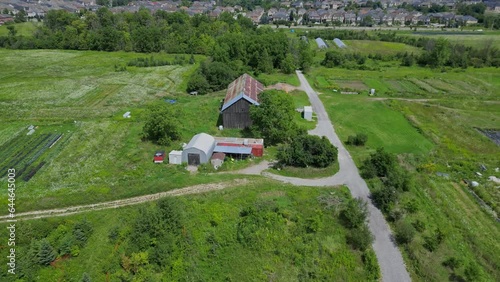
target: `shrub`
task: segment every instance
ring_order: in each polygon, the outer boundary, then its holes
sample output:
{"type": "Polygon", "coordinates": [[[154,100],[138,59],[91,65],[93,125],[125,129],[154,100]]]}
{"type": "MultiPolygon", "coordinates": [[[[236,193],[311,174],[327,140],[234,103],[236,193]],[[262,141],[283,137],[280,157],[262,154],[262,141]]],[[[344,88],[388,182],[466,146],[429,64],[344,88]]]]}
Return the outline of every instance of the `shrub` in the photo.
{"type": "Polygon", "coordinates": [[[462,265],[462,261],[459,259],[455,257],[450,257],[442,263],[443,265],[444,266],[450,268],[452,270],[458,269],[462,265]]]}
{"type": "Polygon", "coordinates": [[[414,237],[416,232],[415,229],[412,224],[409,223],[405,221],[399,221],[396,226],[396,241],[400,244],[410,244],[414,237]]]}
{"type": "Polygon", "coordinates": [[[367,273],[367,277],[372,281],[377,281],[379,280],[381,276],[380,269],[377,258],[373,250],[367,250],[362,254],[362,258],[363,262],[365,265],[365,269],[367,273]]]}
{"type": "Polygon", "coordinates": [[[160,145],[169,145],[172,141],[180,139],[180,133],[178,127],[178,123],[176,115],[167,104],[155,104],[149,108],[145,119],[145,123],[143,129],[143,139],[152,141],[160,145]]]}
{"type": "Polygon", "coordinates": [[[425,239],[424,247],[431,252],[435,251],[440,244],[441,244],[445,237],[444,233],[438,228],[432,235],[426,236],[425,235],[424,241],[425,239]]]}
{"type": "Polygon", "coordinates": [[[363,172],[365,178],[382,177],[388,177],[389,172],[393,171],[396,166],[396,161],[395,157],[391,154],[387,152],[382,147],[377,149],[375,153],[371,153],[369,158],[363,162],[361,169],[363,172]]]}
{"type": "Polygon", "coordinates": [[[90,236],[93,230],[91,223],[85,219],[81,221],[77,223],[76,223],[73,229],[73,234],[76,241],[79,246],[83,246],[86,242],[90,236]]]}
{"type": "Polygon", "coordinates": [[[479,281],[482,275],[481,276],[481,271],[478,265],[474,262],[470,262],[468,266],[466,267],[464,271],[464,275],[466,279],[466,281],[479,281]]]}
{"type": "Polygon", "coordinates": [[[416,221],[411,224],[415,227],[414,228],[419,232],[421,232],[425,231],[425,229],[426,227],[424,222],[418,219],[416,221]]]}
{"type": "Polygon", "coordinates": [[[359,250],[364,251],[369,248],[369,246],[373,243],[374,237],[371,233],[366,223],[365,223],[354,229],[351,229],[349,234],[347,236],[347,242],[355,249],[359,250]]]}
{"type": "Polygon", "coordinates": [[[375,205],[384,212],[389,212],[397,201],[398,201],[399,197],[399,193],[394,187],[390,186],[383,186],[373,192],[371,197],[375,205]]]}
{"type": "Polygon", "coordinates": [[[359,199],[354,199],[347,202],[343,210],[341,211],[340,216],[345,226],[351,229],[360,227],[361,225],[365,223],[368,215],[367,203],[359,199]]]}
{"type": "Polygon", "coordinates": [[[279,149],[277,156],[278,161],[282,165],[288,165],[298,167],[305,167],[310,166],[322,168],[327,167],[336,161],[338,151],[326,137],[321,137],[310,135],[301,135],[292,139],[290,144],[282,145],[279,149]]]}
{"type": "Polygon", "coordinates": [[[358,133],[357,135],[350,135],[346,143],[349,145],[362,146],[364,146],[367,141],[368,137],[367,135],[362,133],[358,133]]]}

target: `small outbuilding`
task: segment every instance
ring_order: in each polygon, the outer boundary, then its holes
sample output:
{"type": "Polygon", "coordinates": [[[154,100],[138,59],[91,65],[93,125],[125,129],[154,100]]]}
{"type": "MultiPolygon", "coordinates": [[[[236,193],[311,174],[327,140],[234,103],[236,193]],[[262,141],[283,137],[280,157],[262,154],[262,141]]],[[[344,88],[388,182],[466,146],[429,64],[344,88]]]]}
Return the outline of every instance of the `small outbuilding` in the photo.
{"type": "Polygon", "coordinates": [[[172,150],[169,154],[169,164],[181,164],[182,162],[182,151],[174,150],[172,150]]]}
{"type": "Polygon", "coordinates": [[[211,163],[215,169],[218,169],[224,162],[225,157],[225,153],[219,152],[217,152],[213,154],[211,158],[211,163]]]}
{"type": "Polygon", "coordinates": [[[214,137],[205,133],[199,133],[193,137],[189,143],[185,146],[182,152],[182,163],[186,162],[189,165],[197,165],[205,163],[208,163],[211,157],[215,147],[216,143],[214,137]]]}
{"type": "Polygon", "coordinates": [[[304,106],[303,116],[305,120],[312,121],[312,115],[313,111],[311,106],[304,106]]]}

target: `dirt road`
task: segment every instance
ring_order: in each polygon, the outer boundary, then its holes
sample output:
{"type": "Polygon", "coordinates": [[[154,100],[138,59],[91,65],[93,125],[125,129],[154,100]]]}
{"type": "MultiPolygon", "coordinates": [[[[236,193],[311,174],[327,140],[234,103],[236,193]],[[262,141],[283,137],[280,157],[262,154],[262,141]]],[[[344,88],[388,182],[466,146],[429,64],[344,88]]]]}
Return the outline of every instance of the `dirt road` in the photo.
{"type": "MultiPolygon", "coordinates": [[[[247,179],[238,179],[233,181],[208,184],[202,184],[164,192],[125,199],[113,201],[94,204],[69,207],[58,209],[35,211],[20,213],[16,213],[15,220],[22,220],[61,216],[65,216],[84,212],[91,211],[115,208],[139,204],[147,202],[154,201],[167,196],[179,196],[191,194],[203,193],[243,185],[249,182],[247,179]]],[[[7,215],[0,216],[0,223],[9,222],[14,220],[7,215]]]]}

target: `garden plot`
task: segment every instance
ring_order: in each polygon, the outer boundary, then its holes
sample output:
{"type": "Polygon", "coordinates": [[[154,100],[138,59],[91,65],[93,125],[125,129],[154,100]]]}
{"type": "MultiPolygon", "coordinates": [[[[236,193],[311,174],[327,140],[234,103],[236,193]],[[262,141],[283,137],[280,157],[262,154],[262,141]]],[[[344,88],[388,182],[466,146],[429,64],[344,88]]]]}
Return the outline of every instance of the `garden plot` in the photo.
{"type": "Polygon", "coordinates": [[[25,181],[28,181],[55,155],[48,150],[54,151],[57,145],[64,135],[63,130],[55,129],[51,126],[43,129],[37,129],[32,135],[27,135],[28,130],[23,130],[11,139],[0,146],[0,177],[4,177],[8,169],[12,168],[16,169],[16,177],[21,178],[25,181]]]}
{"type": "Polygon", "coordinates": [[[411,78],[408,80],[412,82],[416,85],[421,89],[426,92],[435,94],[439,93],[439,90],[436,89],[427,83],[421,80],[415,78],[411,78]]]}
{"type": "Polygon", "coordinates": [[[424,81],[429,84],[433,87],[447,93],[454,94],[464,94],[468,92],[462,90],[461,89],[454,86],[446,81],[439,79],[425,79],[424,81]]]}
{"type": "Polygon", "coordinates": [[[400,92],[408,93],[421,94],[422,94],[422,89],[410,81],[406,80],[390,80],[392,81],[388,81],[392,87],[393,88],[400,92]]]}
{"type": "Polygon", "coordinates": [[[343,80],[338,80],[337,82],[340,87],[340,88],[345,89],[360,90],[358,91],[368,90],[369,88],[361,81],[343,80]]]}
{"type": "Polygon", "coordinates": [[[102,105],[105,100],[109,97],[115,94],[122,89],[126,85],[118,84],[103,84],[90,91],[80,99],[77,103],[78,105],[87,106],[97,106],[102,105]]]}

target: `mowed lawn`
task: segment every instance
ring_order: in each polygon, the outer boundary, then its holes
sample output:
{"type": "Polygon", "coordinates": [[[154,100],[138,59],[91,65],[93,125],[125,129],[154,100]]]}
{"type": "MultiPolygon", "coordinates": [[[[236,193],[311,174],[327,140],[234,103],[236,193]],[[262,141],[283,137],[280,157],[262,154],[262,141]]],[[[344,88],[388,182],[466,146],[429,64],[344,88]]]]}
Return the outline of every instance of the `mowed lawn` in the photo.
{"type": "Polygon", "coordinates": [[[378,101],[370,99],[364,95],[364,96],[336,94],[321,94],[320,97],[323,102],[335,129],[342,141],[346,141],[349,135],[354,135],[358,133],[363,133],[368,136],[367,149],[352,148],[360,153],[359,157],[365,158],[368,153],[379,147],[384,147],[387,151],[398,154],[404,153],[423,154],[427,153],[434,147],[433,143],[417,131],[400,112],[394,110],[389,107],[382,101],[378,101]]]}

